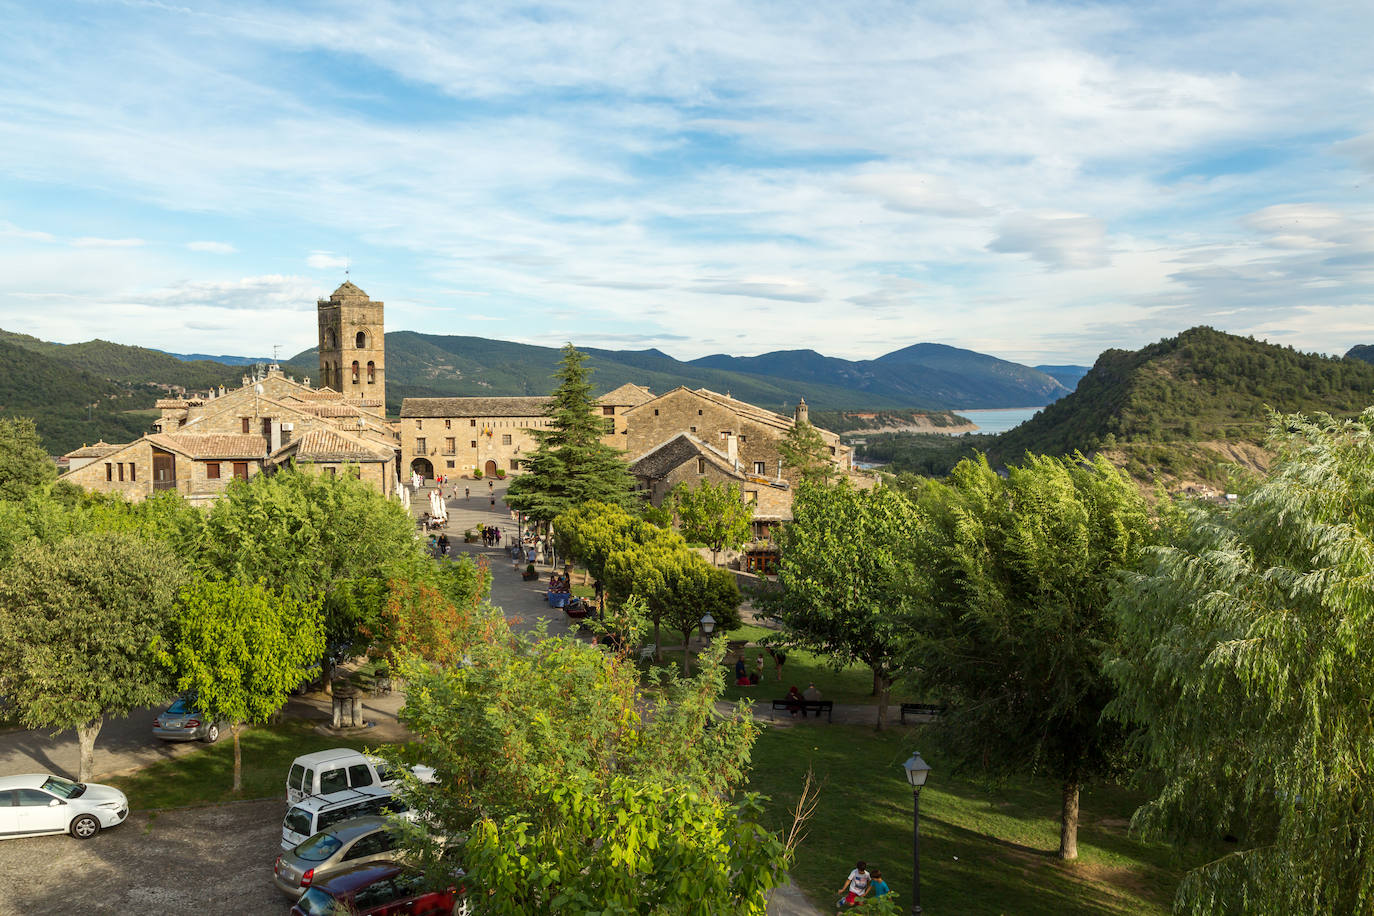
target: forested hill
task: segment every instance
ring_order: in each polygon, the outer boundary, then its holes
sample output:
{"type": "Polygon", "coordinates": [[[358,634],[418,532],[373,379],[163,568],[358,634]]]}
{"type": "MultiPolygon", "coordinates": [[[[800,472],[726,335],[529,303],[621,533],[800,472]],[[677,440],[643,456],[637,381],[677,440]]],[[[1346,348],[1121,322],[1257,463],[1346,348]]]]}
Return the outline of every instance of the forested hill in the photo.
{"type": "Polygon", "coordinates": [[[1353,415],[1374,403],[1374,365],[1356,360],[1321,356],[1217,331],[1201,326],[1135,351],[1105,350],[1072,394],[1046,407],[1031,420],[997,438],[989,456],[1000,461],[1016,460],[1027,451],[1058,455],[1080,450],[1087,452],[1122,442],[1263,441],[1267,426],[1266,406],[1284,412],[1324,411],[1338,415],[1353,415]]]}
{"type": "Polygon", "coordinates": [[[73,344],[47,342],[31,336],[0,330],[0,340],[23,349],[38,353],[99,377],[131,384],[153,384],[163,386],[178,386],[191,390],[206,390],[217,385],[237,385],[242,374],[241,368],[204,360],[188,361],[159,350],[113,343],[99,339],[73,344]]]}

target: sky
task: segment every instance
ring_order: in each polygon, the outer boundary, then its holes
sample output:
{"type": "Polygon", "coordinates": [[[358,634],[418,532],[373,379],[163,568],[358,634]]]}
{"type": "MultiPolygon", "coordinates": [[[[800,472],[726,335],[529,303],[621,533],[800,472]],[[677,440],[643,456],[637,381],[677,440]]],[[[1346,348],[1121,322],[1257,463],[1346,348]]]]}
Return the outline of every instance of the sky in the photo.
{"type": "Polygon", "coordinates": [[[348,278],[386,305],[387,329],[666,352],[679,358],[803,348],[860,360],[926,340],[1029,363],[1091,363],[1105,347],[1135,348],[1201,323],[1312,351],[1337,353],[1374,339],[1374,3],[1356,2],[716,2],[254,2],[0,2],[0,328],[63,342],[100,338],[180,352],[286,357],[315,344],[315,302],[348,278]]]}

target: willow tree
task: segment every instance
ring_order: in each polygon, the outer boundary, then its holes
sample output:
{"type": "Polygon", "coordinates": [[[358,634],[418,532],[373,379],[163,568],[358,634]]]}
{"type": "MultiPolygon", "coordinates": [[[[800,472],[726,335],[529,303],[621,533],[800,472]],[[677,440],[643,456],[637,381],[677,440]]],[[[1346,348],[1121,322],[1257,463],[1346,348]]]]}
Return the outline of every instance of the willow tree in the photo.
{"type": "Polygon", "coordinates": [[[506,494],[507,504],[540,522],[548,522],[561,513],[590,501],[622,506],[638,505],[626,461],[620,451],[602,440],[609,428],[592,393],[589,370],[583,364],[587,357],[569,343],[564,348],[558,376],[559,383],[545,412],[550,422],[546,429],[529,430],[538,442],[535,450],[520,462],[525,473],[513,480],[506,494]]]}
{"type": "Polygon", "coordinates": [[[1104,657],[1118,642],[1109,589],[1119,569],[1130,564],[1153,537],[1153,527],[1138,487],[1106,462],[1034,457],[1002,477],[983,460],[960,462],[945,484],[930,484],[919,496],[924,528],[917,540],[918,615],[910,632],[910,650],[904,660],[924,687],[945,694],[951,708],[944,724],[949,752],[966,766],[1004,774],[1039,773],[1057,781],[1062,789],[1060,858],[1076,858],[1080,788],[1088,781],[1114,773],[1124,751],[1124,728],[1101,717],[1114,692],[1104,670],[1104,657]]]}
{"type": "Polygon", "coordinates": [[[1121,690],[1110,712],[1146,729],[1142,749],[1163,777],[1163,790],[1135,816],[1135,826],[1151,836],[1178,839],[1206,836],[1239,840],[1228,853],[1189,872],[1177,893],[1176,912],[1374,913],[1374,694],[1374,408],[1352,421],[1275,416],[1270,440],[1279,457],[1269,477],[1233,511],[1215,514],[1193,509],[1172,545],[1153,551],[1150,566],[1127,582],[1116,603],[1123,631],[1123,655],[1110,669],[1121,690]]]}

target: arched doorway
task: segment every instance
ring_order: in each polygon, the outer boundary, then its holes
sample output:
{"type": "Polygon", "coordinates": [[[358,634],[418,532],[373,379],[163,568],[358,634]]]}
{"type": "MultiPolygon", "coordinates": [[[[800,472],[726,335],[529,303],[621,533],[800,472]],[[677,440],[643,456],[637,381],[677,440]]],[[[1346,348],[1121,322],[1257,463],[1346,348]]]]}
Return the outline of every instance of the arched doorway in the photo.
{"type": "Polygon", "coordinates": [[[416,457],[411,463],[411,471],[427,479],[433,478],[434,475],[433,466],[430,460],[416,457]]]}
{"type": "Polygon", "coordinates": [[[493,460],[488,460],[485,465],[484,474],[489,478],[495,478],[497,474],[497,463],[493,460]]]}

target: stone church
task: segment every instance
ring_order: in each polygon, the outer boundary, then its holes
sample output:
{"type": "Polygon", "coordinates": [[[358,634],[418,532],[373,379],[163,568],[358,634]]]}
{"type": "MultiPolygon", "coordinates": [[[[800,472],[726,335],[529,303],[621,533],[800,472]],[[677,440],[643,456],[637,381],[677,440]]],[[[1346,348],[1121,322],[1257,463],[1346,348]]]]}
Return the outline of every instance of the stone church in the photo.
{"type": "Polygon", "coordinates": [[[311,387],[309,378],[296,381],[274,364],[244,376],[238,389],[221,387],[203,395],[159,400],[156,405],[161,414],[148,434],[122,446],[103,443],[71,452],[63,479],[95,492],[117,492],[135,501],[161,491],[177,491],[194,504],[207,504],[224,493],[231,481],[273,471],[287,464],[318,474],[356,476],[388,495],[396,491],[401,446],[395,425],[386,419],[383,302],[375,301],[351,282],[344,282],[329,298],[317,301],[321,388],[311,387]]]}

